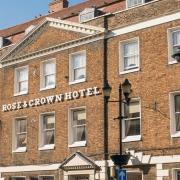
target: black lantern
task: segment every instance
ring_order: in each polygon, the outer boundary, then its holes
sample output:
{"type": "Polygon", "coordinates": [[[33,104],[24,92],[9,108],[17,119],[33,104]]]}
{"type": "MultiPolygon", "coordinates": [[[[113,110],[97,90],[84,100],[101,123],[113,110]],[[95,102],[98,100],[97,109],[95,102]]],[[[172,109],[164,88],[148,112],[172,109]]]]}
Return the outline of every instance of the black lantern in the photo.
{"type": "Polygon", "coordinates": [[[131,92],[131,84],[128,79],[125,79],[125,80],[122,85],[122,89],[126,102],[129,103],[129,99],[130,101],[129,96],[129,95],[131,92]]]}
{"type": "Polygon", "coordinates": [[[103,89],[103,93],[105,98],[109,98],[110,96],[111,91],[112,89],[109,84],[108,81],[105,81],[104,86],[102,89],[103,89]]]}

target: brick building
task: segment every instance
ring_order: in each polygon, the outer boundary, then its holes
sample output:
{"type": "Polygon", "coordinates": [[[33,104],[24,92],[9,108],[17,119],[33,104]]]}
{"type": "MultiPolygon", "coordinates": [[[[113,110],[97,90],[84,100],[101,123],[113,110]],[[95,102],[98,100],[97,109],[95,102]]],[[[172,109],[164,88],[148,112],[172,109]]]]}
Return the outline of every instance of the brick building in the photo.
{"type": "Polygon", "coordinates": [[[68,180],[103,180],[112,179],[114,165],[109,156],[119,153],[119,121],[113,119],[118,116],[118,107],[116,103],[106,103],[102,91],[104,84],[107,80],[112,88],[110,101],[117,101],[119,84],[128,79],[132,85],[131,100],[128,106],[124,104],[122,110],[125,117],[122,121],[122,130],[123,152],[130,153],[131,157],[128,164],[124,167],[127,171],[128,180],[180,180],[180,78],[179,74],[180,66],[171,56],[180,45],[180,0],[90,0],[68,8],[68,0],[55,0],[49,4],[49,14],[18,25],[0,31],[0,57],[1,61],[0,76],[0,102],[1,106],[0,119],[0,180],[10,179],[15,180],[53,180],[57,179],[68,180]]]}

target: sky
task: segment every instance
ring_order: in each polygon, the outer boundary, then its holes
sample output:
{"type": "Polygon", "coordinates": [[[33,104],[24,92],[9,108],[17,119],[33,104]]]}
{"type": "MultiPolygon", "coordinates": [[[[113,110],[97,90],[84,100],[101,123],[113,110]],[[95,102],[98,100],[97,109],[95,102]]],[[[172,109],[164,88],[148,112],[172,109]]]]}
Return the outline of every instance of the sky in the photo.
{"type": "MultiPolygon", "coordinates": [[[[44,15],[48,13],[48,4],[53,1],[51,0],[5,0],[1,0],[2,2],[0,4],[0,29],[4,29],[15,25],[18,24],[20,24],[24,22],[29,20],[34,19],[35,16],[44,15]]],[[[69,0],[70,6],[82,2],[86,1],[84,0],[69,0]]]]}

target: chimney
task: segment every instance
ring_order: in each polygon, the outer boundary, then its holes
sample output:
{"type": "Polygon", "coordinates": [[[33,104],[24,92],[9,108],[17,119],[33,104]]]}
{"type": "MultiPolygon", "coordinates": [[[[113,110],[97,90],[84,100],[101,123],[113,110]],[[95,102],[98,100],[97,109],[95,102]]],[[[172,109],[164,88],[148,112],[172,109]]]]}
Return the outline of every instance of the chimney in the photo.
{"type": "Polygon", "coordinates": [[[69,4],[68,0],[54,0],[50,3],[49,4],[49,11],[50,13],[59,11],[63,9],[68,7],[68,2],[69,4]]]}

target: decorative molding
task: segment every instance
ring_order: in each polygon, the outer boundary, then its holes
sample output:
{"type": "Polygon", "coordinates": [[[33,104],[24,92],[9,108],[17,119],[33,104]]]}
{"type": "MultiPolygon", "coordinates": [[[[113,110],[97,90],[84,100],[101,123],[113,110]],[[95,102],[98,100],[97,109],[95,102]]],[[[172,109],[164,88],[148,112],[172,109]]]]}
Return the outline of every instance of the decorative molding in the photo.
{"type": "Polygon", "coordinates": [[[66,43],[64,43],[47,48],[37,51],[24,55],[17,57],[11,58],[1,61],[2,67],[4,67],[18,63],[19,63],[30,60],[44,56],[61,51],[65,50],[79,46],[93,42],[103,39],[104,39],[104,35],[100,33],[101,34],[92,35],[81,38],[76,40],[70,41],[66,43]]]}
{"type": "Polygon", "coordinates": [[[77,170],[95,169],[100,170],[100,167],[93,161],[81,153],[79,152],[77,152],[73,154],[68,158],[61,164],[60,168],[66,171],[77,170]]]}
{"type": "Polygon", "coordinates": [[[47,52],[49,53],[52,49],[52,54],[56,50],[57,50],[59,46],[61,47],[60,49],[65,46],[67,50],[67,46],[71,45],[75,45],[77,43],[89,40],[94,38],[96,39],[97,37],[105,32],[105,29],[103,28],[91,26],[83,24],[76,23],[62,20],[51,18],[45,18],[40,24],[24,37],[25,38],[18,43],[10,50],[5,53],[1,58],[0,60],[2,64],[3,65],[10,61],[14,61],[14,62],[19,60],[21,61],[27,58],[31,57],[30,59],[38,57],[40,57],[36,55],[39,55],[43,53],[47,54],[47,52]],[[83,33],[88,35],[86,37],[75,40],[65,43],[61,44],[41,50],[28,54],[17,57],[14,56],[21,52],[22,48],[28,45],[42,33],[44,29],[48,24],[49,26],[61,29],[65,29],[71,31],[73,31],[83,33]]]}

